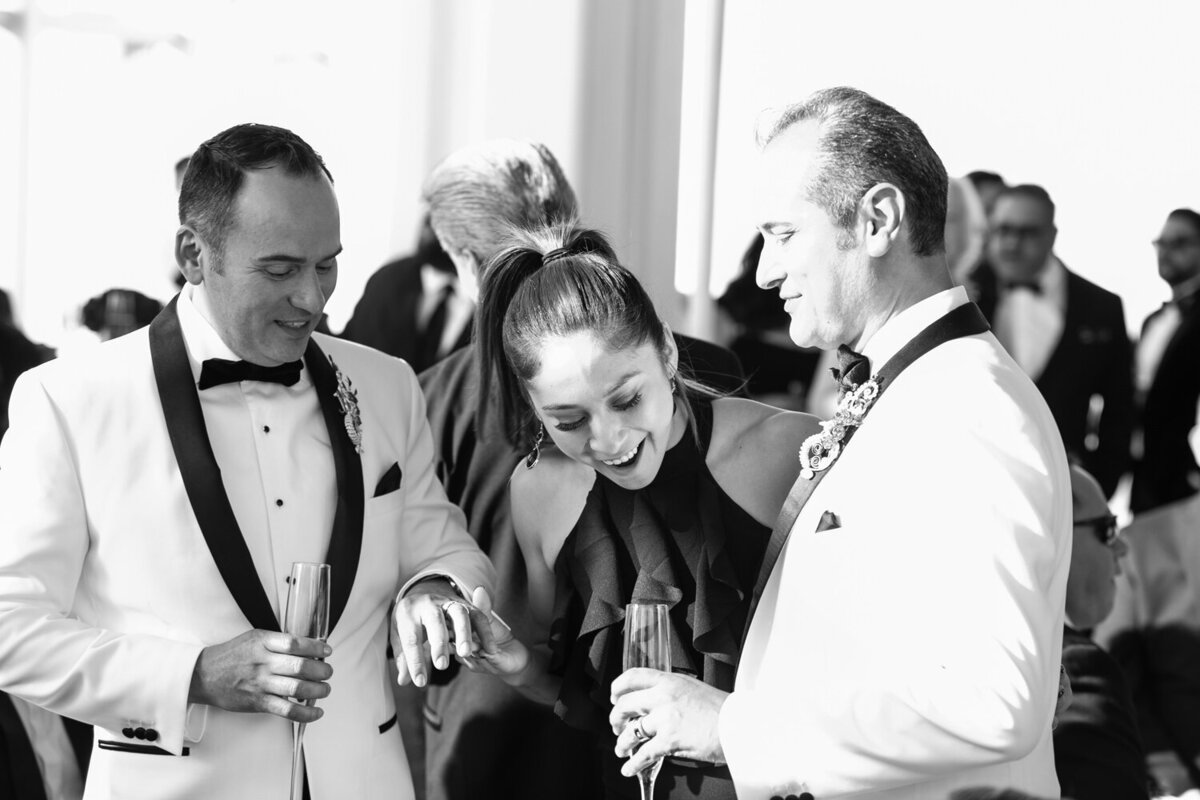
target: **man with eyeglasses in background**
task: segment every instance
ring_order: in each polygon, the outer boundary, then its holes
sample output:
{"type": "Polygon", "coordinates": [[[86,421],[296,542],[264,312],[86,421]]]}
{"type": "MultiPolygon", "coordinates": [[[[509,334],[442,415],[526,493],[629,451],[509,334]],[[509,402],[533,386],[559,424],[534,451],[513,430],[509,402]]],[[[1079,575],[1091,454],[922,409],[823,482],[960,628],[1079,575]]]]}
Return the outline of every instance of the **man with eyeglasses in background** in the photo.
{"type": "Polygon", "coordinates": [[[1159,275],[1170,285],[1172,298],[1146,320],[1137,350],[1136,377],[1139,425],[1133,440],[1133,480],[1130,505],[1135,519],[1127,530],[1130,552],[1113,614],[1097,633],[1128,675],[1151,768],[1161,787],[1175,794],[1200,785],[1200,595],[1195,588],[1200,575],[1200,403],[1200,233],[1200,214],[1188,208],[1172,210],[1154,244],[1159,275]]]}
{"type": "Polygon", "coordinates": [[[1128,551],[1099,484],[1091,475],[1075,465],[1071,469],[1073,524],[1073,543],[1066,595],[1062,662],[1070,678],[1073,698],[1068,708],[1058,715],[1054,736],[1055,765],[1063,796],[1091,800],[1115,799],[1132,800],[1149,797],[1144,756],[1128,686],[1119,666],[1090,636],[1090,631],[1107,617],[1113,608],[1116,591],[1115,579],[1121,572],[1120,560],[1128,551]]]}
{"type": "Polygon", "coordinates": [[[990,228],[985,261],[967,279],[969,289],[992,326],[994,334],[1040,390],[1055,419],[1068,454],[1097,479],[1110,498],[1128,465],[1133,414],[1132,353],[1120,298],[1066,268],[1053,251],[1056,242],[1055,205],[1045,188],[1030,183],[1004,188],[997,196],[989,218],[990,228]]]}

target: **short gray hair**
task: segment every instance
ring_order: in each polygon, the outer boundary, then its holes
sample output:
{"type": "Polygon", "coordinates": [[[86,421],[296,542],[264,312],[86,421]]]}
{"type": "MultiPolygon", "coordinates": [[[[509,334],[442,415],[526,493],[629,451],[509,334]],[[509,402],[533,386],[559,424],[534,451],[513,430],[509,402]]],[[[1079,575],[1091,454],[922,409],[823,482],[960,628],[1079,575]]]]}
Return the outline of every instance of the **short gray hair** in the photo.
{"type": "Polygon", "coordinates": [[[432,225],[447,248],[472,252],[481,268],[500,249],[512,228],[534,229],[577,217],[576,197],[558,162],[546,146],[535,142],[501,139],[466,147],[451,154],[434,169],[423,187],[423,199],[428,203],[432,225]]]}
{"type": "Polygon", "coordinates": [[[890,106],[860,90],[845,86],[818,91],[805,100],[774,113],[758,136],[760,147],[766,147],[773,139],[797,123],[813,119],[820,125],[820,148],[824,166],[810,188],[810,200],[827,211],[834,223],[847,230],[852,228],[860,200],[875,184],[887,182],[899,187],[907,202],[909,238],[914,254],[928,256],[943,252],[948,186],[948,176],[941,160],[915,122],[890,106]]]}

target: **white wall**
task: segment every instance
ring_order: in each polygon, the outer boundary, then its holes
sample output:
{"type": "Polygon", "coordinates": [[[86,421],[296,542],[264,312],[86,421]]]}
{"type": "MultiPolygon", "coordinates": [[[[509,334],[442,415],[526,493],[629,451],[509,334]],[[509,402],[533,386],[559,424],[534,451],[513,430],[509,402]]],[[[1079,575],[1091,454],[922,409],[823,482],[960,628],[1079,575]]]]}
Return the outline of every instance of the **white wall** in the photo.
{"type": "MultiPolygon", "coordinates": [[[[342,212],[343,245],[338,289],[327,307],[335,331],[345,323],[371,271],[415,242],[421,181],[436,162],[457,147],[491,137],[540,139],[556,153],[576,188],[586,221],[610,232],[630,267],[644,277],[671,320],[681,304],[671,288],[683,0],[406,0],[388,3],[346,0],[333,7],[319,0],[229,0],[166,4],[143,0],[38,0],[24,44],[33,61],[27,188],[22,195],[13,188],[20,163],[0,157],[0,180],[12,176],[9,191],[0,191],[0,210],[24,207],[28,221],[25,260],[16,264],[14,226],[2,227],[0,288],[16,289],[19,316],[33,338],[56,345],[68,336],[66,320],[84,300],[112,286],[127,286],[164,300],[170,296],[175,226],[172,164],[209,136],[237,122],[260,121],[291,127],[322,153],[334,174],[342,212]]],[[[0,144],[16,143],[20,84],[8,72],[0,82],[0,144]]],[[[18,63],[20,54],[0,40],[0,67],[18,63]]]]}
{"type": "Polygon", "coordinates": [[[1123,296],[1131,329],[1168,294],[1157,276],[1151,245],[1168,211],[1180,206],[1200,207],[1200,165],[1196,145],[1200,82],[1196,51],[1200,4],[1186,0],[1162,0],[1141,3],[1025,0],[985,3],[932,0],[904,3],[864,0],[855,4],[750,0],[726,4],[714,244],[714,291],[719,292],[732,275],[754,229],[749,200],[749,168],[754,158],[753,121],[761,108],[800,100],[816,88],[849,84],[872,93],[917,120],[953,175],[984,168],[1000,172],[1008,181],[1044,184],[1058,205],[1058,253],[1071,269],[1123,296]]]}

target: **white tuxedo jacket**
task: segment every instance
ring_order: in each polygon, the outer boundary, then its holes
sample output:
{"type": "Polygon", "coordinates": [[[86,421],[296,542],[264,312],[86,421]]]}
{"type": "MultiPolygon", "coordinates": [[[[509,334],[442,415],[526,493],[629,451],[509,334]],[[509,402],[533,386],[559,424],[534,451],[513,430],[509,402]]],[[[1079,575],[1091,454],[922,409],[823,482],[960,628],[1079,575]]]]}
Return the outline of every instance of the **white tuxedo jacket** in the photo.
{"type": "MultiPolygon", "coordinates": [[[[188,365],[168,353],[165,369],[146,328],[77,357],[52,362],[23,375],[12,396],[10,429],[0,448],[0,642],[0,687],[39,705],[97,726],[85,798],[154,798],[285,798],[289,788],[292,724],[277,717],[186,704],[194,664],[201,648],[277,622],[220,487],[220,474],[205,466],[203,420],[188,365]],[[164,405],[159,394],[164,375],[176,398],[164,405]]],[[[412,798],[412,786],[395,717],[386,653],[390,603],[406,580],[430,573],[448,574],[466,589],[491,583],[491,566],[465,530],[464,520],[435,479],[423,398],[409,366],[370,349],[318,335],[304,358],[327,419],[340,490],[327,561],[332,562],[331,695],[320,703],[326,715],[308,728],[304,745],[312,798],[412,798]],[[363,453],[355,454],[332,396],[336,383],[322,349],[354,383],[362,416],[363,453]],[[399,489],[374,497],[377,482],[395,464],[400,469],[399,489]]]]}
{"type": "Polygon", "coordinates": [[[1050,735],[1061,652],[1064,599],[1071,544],[1071,504],[1067,464],[1057,428],[1038,391],[989,332],[944,343],[913,363],[884,392],[831,470],[805,504],[767,583],[740,661],[735,690],[721,711],[720,738],[741,800],[810,792],[817,797],[944,799],[959,787],[1019,788],[1040,797],[1059,797],[1050,735]],[[817,532],[827,510],[841,525],[817,532]]]}

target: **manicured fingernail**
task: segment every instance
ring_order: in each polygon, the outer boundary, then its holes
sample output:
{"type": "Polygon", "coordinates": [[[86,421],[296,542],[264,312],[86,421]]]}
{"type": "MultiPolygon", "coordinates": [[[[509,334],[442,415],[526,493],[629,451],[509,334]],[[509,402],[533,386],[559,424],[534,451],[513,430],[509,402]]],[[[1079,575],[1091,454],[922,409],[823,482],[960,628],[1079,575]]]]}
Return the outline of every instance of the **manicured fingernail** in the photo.
{"type": "Polygon", "coordinates": [[[438,669],[446,669],[448,665],[448,657],[444,656],[439,656],[436,660],[436,665],[438,669]]]}
{"type": "Polygon", "coordinates": [[[424,674],[417,674],[413,679],[413,683],[419,688],[424,687],[426,682],[424,674]]]}
{"type": "Polygon", "coordinates": [[[322,649],[322,653],[324,657],[328,657],[332,653],[332,649],[328,645],[324,645],[322,649]]]}

